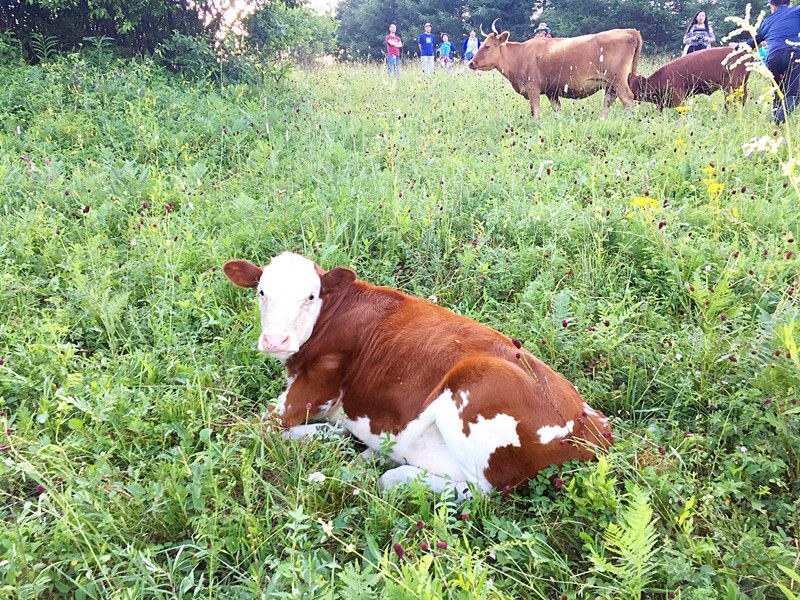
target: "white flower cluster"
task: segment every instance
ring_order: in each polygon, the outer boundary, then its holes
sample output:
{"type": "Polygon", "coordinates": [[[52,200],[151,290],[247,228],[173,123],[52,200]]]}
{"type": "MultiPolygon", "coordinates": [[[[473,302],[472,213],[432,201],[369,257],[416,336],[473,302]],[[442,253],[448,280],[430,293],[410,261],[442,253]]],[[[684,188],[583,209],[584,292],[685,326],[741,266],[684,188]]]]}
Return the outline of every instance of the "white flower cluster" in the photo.
{"type": "Polygon", "coordinates": [[[746,158],[748,158],[755,154],[761,154],[768,153],[775,154],[785,144],[785,140],[783,136],[777,137],[767,136],[763,136],[760,138],[752,138],[751,141],[742,146],[746,158]]]}

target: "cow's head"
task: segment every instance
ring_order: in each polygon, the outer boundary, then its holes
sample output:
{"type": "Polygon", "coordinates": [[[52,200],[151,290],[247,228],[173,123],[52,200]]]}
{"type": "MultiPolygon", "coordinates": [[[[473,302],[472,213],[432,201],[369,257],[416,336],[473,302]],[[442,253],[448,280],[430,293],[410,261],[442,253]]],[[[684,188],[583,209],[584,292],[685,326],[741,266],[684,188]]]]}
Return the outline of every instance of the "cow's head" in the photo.
{"type": "Polygon", "coordinates": [[[508,30],[501,33],[489,33],[485,38],[481,46],[469,63],[469,68],[482,71],[489,71],[498,67],[501,56],[501,47],[507,42],[509,35],[508,30]]]}
{"type": "Polygon", "coordinates": [[[646,77],[636,74],[631,74],[628,79],[628,83],[635,100],[640,101],[651,101],[655,102],[657,98],[656,90],[650,85],[646,77]]]}
{"type": "Polygon", "coordinates": [[[338,267],[326,272],[312,261],[297,254],[286,252],[274,258],[263,268],[243,260],[233,260],[225,263],[223,270],[227,277],[239,287],[256,289],[261,316],[261,333],[258,344],[259,350],[286,362],[311,336],[325,297],[349,287],[357,276],[350,268],[338,267]]]}

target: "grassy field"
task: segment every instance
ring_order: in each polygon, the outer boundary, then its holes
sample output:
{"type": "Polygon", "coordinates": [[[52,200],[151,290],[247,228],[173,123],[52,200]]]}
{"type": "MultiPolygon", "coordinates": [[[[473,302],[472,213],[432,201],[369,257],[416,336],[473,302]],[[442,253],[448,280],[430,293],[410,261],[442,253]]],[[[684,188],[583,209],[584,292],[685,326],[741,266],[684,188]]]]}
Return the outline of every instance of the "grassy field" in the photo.
{"type": "MultiPolygon", "coordinates": [[[[607,121],[598,120],[601,97],[566,102],[559,118],[545,105],[541,124],[531,122],[528,105],[499,74],[443,73],[427,82],[408,64],[396,86],[375,67],[346,66],[295,74],[279,84],[225,87],[184,83],[142,63],[124,63],[99,70],[75,58],[42,67],[0,66],[0,358],[0,597],[19,598],[527,598],[778,598],[800,587],[791,577],[800,560],[800,305],[800,202],[781,165],[795,155],[788,143],[763,154],[742,149],[755,136],[778,141],[765,106],[753,101],[724,115],[721,95],[700,98],[684,113],[639,106],[629,118],[617,103],[607,121]],[[383,461],[363,462],[353,441],[333,438],[286,442],[262,423],[265,405],[283,389],[281,365],[257,352],[258,318],[254,297],[230,285],[219,269],[226,259],[260,260],[296,248],[326,267],[349,265],[367,280],[429,298],[516,337],[577,385],[590,404],[610,414],[619,443],[598,463],[555,468],[510,495],[495,494],[459,503],[412,486],[384,494],[376,485],[383,461]]],[[[755,98],[766,84],[756,77],[749,86],[755,98]]]]}

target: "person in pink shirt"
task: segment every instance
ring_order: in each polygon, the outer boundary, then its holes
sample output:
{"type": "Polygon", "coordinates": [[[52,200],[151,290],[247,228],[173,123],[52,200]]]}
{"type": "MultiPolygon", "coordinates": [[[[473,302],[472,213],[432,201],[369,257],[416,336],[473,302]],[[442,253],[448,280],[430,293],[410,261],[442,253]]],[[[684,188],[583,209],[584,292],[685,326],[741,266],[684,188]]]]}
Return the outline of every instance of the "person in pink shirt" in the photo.
{"type": "Polygon", "coordinates": [[[387,72],[390,77],[394,76],[399,78],[400,66],[400,50],[403,46],[403,44],[400,37],[396,35],[396,25],[392,23],[389,27],[389,33],[385,39],[387,47],[387,72]]]}

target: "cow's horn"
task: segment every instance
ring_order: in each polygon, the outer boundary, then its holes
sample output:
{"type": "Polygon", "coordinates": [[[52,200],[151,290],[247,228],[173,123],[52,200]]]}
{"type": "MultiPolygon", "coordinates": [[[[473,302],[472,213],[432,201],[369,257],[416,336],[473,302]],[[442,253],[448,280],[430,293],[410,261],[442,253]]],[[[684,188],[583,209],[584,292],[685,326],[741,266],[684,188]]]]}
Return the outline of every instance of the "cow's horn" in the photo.
{"type": "Polygon", "coordinates": [[[499,18],[496,18],[492,23],[492,31],[496,34],[498,34],[499,33],[496,28],[496,23],[499,18]]]}
{"type": "Polygon", "coordinates": [[[481,35],[484,37],[486,37],[488,34],[485,33],[482,28],[482,22],[479,27],[481,35]]]}

